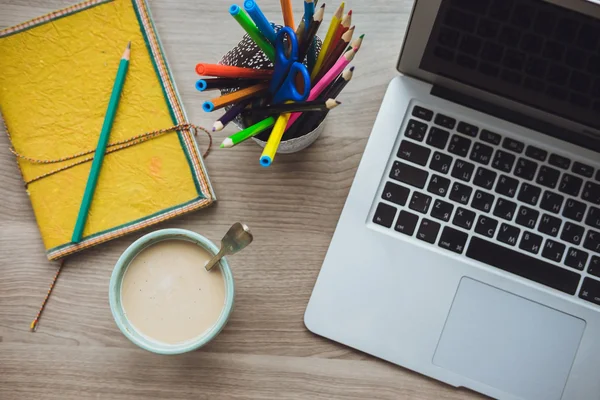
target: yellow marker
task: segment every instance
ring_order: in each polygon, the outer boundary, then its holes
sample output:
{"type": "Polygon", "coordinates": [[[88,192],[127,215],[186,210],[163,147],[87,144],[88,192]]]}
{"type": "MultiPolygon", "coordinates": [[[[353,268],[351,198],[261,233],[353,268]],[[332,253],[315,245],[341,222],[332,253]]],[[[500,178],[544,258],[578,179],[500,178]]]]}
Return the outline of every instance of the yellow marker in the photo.
{"type": "Polygon", "coordinates": [[[333,38],[341,22],[345,4],[343,1],[334,15],[329,26],[327,33],[313,69],[311,72],[311,81],[315,79],[321,68],[327,54],[333,38]]]}
{"type": "Polygon", "coordinates": [[[291,115],[290,113],[286,113],[280,115],[276,121],[266,145],[261,156],[260,161],[261,166],[266,167],[270,166],[274,158],[280,143],[283,135],[285,131],[286,126],[291,115]]]}

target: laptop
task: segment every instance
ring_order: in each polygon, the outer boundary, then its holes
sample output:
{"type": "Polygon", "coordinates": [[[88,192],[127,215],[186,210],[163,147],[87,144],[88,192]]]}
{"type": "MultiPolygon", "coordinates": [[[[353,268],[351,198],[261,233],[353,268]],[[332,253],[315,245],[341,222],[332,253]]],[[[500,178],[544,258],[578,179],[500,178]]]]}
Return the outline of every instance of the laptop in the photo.
{"type": "Polygon", "coordinates": [[[400,75],[391,80],[305,314],[305,325],[312,332],[454,386],[467,388],[499,399],[600,399],[600,5],[589,0],[416,0],[397,67],[400,75]]]}

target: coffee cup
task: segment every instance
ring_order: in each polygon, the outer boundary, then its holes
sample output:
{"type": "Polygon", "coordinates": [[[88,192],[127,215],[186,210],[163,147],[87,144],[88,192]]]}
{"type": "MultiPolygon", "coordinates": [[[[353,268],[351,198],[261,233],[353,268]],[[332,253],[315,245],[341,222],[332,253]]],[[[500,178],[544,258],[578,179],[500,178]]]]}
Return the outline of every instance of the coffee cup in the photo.
{"type": "Polygon", "coordinates": [[[207,344],[218,335],[225,326],[232,312],[234,300],[234,280],[226,257],[222,258],[217,268],[207,272],[204,263],[218,252],[218,247],[199,233],[180,229],[164,229],[147,234],[130,245],[116,263],[110,280],[109,291],[110,308],[117,326],[130,341],[143,349],[159,354],[179,354],[196,350],[207,344]]]}

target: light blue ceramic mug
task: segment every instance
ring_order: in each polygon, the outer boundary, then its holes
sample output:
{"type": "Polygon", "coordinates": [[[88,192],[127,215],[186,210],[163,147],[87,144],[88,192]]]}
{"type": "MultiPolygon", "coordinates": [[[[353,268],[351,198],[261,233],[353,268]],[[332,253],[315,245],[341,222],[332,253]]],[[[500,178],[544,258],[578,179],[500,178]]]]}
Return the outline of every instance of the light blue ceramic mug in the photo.
{"type": "MultiPolygon", "coordinates": [[[[170,344],[157,341],[140,334],[129,321],[122,306],[121,295],[121,287],[126,270],[129,265],[136,256],[145,249],[156,243],[167,240],[184,240],[195,244],[206,250],[209,254],[213,255],[217,253],[219,249],[216,245],[202,235],[191,231],[180,229],[164,229],[147,234],[129,246],[116,263],[110,280],[109,291],[109,297],[110,307],[117,326],[128,339],[141,348],[159,354],[179,354],[196,350],[208,343],[220,333],[226,324],[232,312],[235,294],[233,277],[228,263],[225,257],[221,258],[220,267],[225,283],[225,304],[217,320],[211,328],[196,338],[177,344],[170,344]]],[[[203,264],[197,267],[203,268],[203,264]]]]}

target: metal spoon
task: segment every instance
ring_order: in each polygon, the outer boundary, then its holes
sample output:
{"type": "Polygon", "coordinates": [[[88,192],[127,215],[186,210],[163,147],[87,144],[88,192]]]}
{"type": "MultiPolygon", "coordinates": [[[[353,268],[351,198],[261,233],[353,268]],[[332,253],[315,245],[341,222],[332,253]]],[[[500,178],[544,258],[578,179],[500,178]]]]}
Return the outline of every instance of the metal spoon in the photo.
{"type": "Polygon", "coordinates": [[[250,244],[253,240],[253,236],[247,225],[238,222],[232,225],[221,241],[221,247],[219,251],[205,266],[206,270],[209,271],[218,263],[223,256],[232,255],[240,251],[250,244]]]}

